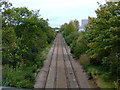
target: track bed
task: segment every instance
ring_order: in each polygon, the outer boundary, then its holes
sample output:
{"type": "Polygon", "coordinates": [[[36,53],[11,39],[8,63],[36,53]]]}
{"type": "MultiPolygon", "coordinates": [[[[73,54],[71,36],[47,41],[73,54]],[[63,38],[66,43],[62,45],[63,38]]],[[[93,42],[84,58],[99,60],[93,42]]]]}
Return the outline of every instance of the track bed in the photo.
{"type": "Polygon", "coordinates": [[[47,56],[47,60],[45,61],[44,66],[39,73],[36,79],[36,84],[35,82],[34,88],[79,88],[77,89],[84,88],[90,88],[90,87],[85,74],[82,72],[82,68],[81,67],[78,63],[74,61],[70,53],[70,51],[66,44],[64,39],[60,33],[58,33],[55,40],[53,45],[50,50],[47,56]]]}

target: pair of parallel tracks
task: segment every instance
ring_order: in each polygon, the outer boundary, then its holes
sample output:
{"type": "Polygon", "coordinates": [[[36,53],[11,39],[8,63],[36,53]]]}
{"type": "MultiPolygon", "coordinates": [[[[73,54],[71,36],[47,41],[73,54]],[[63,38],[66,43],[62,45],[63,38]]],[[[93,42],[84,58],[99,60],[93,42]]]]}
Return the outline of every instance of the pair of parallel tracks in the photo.
{"type": "Polygon", "coordinates": [[[80,87],[77,76],[71,61],[72,60],[70,56],[70,52],[69,54],[68,49],[64,39],[61,35],[62,34],[58,34],[54,42],[54,44],[51,59],[50,57],[50,62],[48,71],[44,86],[44,88],[46,88],[46,84],[48,79],[48,76],[49,74],[52,61],[54,52],[55,51],[55,47],[57,47],[57,49],[56,62],[55,71],[56,69],[55,74],[54,82],[55,80],[54,84],[54,88],[56,88],[57,72],[57,68],[58,62],[57,64],[58,58],[58,51],[60,47],[59,48],[60,44],[62,48],[62,54],[64,63],[65,75],[66,73],[65,77],[66,75],[67,88],[70,89],[71,85],[70,87],[70,82],[68,77],[68,73],[69,73],[67,70],[66,63],[64,62],[66,62],[64,54],[63,47],[64,47],[68,56],[69,61],[74,75],[75,76],[75,80],[79,89],[80,89],[80,87]]]}

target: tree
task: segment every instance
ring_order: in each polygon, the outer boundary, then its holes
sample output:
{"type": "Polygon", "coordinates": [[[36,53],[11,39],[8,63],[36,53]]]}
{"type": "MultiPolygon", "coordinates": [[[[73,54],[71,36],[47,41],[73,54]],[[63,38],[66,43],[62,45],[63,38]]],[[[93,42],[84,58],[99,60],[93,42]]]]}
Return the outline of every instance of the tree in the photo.
{"type": "Polygon", "coordinates": [[[2,9],[2,34],[3,32],[2,39],[2,55],[3,61],[2,63],[4,71],[3,74],[4,75],[3,79],[3,85],[11,86],[21,88],[21,87],[25,88],[33,88],[33,86],[35,79],[34,73],[38,70],[37,69],[42,67],[45,59],[43,57],[42,53],[48,45],[49,44],[53,41],[55,37],[55,33],[52,29],[48,24],[48,20],[44,20],[44,19],[40,17],[39,10],[35,11],[31,10],[31,12],[28,8],[24,7],[18,8],[12,7],[14,8],[9,7],[9,2],[6,2],[1,5],[4,5],[5,3],[5,9],[2,9]],[[7,71],[6,69],[7,67],[7,71]],[[13,77],[15,78],[12,78],[13,77]]]}
{"type": "Polygon", "coordinates": [[[69,24],[66,24],[66,23],[62,26],[60,30],[62,30],[62,32],[64,28],[64,32],[65,33],[63,33],[65,37],[69,36],[72,32],[80,30],[79,29],[79,22],[76,20],[72,21],[70,21],[69,24]]]}
{"type": "Polygon", "coordinates": [[[106,69],[110,71],[113,75],[117,75],[118,73],[118,65],[120,66],[119,58],[120,50],[120,31],[120,6],[119,4],[120,2],[116,3],[108,2],[106,4],[102,5],[101,4],[97,10],[96,9],[97,18],[93,18],[89,17],[89,20],[86,31],[87,33],[88,43],[89,41],[88,45],[89,49],[87,51],[88,54],[90,54],[91,59],[93,63],[97,65],[101,65],[101,64],[105,66],[106,69]]]}

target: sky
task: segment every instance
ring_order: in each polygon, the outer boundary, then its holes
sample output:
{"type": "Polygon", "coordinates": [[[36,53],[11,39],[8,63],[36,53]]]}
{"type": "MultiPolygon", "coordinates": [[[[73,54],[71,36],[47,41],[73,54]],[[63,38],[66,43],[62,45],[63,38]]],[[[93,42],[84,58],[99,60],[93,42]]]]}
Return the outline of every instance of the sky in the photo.
{"type": "Polygon", "coordinates": [[[98,2],[102,4],[106,3],[105,2],[105,0],[7,0],[13,4],[13,7],[26,7],[30,10],[40,10],[40,12],[41,18],[48,19],[50,20],[48,22],[50,26],[54,28],[54,27],[58,27],[59,28],[62,24],[67,23],[68,23],[72,20],[73,20],[77,19],[81,25],[81,21],[82,19],[86,19],[89,17],[87,16],[96,17],[96,15],[95,11],[98,7],[97,1],[98,2]]]}

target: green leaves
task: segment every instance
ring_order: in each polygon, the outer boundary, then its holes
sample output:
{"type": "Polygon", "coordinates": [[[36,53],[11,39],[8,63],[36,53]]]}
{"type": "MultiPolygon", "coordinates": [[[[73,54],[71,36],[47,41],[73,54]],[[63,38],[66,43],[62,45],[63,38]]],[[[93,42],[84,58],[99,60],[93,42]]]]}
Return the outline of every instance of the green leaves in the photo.
{"type": "Polygon", "coordinates": [[[120,72],[120,62],[118,61],[120,58],[119,54],[120,52],[120,2],[114,2],[116,3],[111,2],[107,2],[107,3],[103,5],[99,4],[99,8],[95,11],[97,15],[97,17],[96,18],[92,17],[88,17],[88,24],[84,27],[86,27],[86,30],[81,32],[79,32],[79,35],[72,33],[78,30],[73,26],[76,25],[72,23],[75,23],[71,21],[69,24],[65,23],[66,24],[62,25],[60,30],[63,34],[68,45],[70,45],[71,51],[77,59],[79,58],[81,54],[87,53],[89,55],[90,59],[90,63],[95,65],[99,65],[104,68],[105,68],[106,71],[110,72],[110,74],[116,77],[119,77],[120,79],[120,75],[118,75],[118,72],[120,72]]]}
{"type": "Polygon", "coordinates": [[[63,24],[60,30],[61,32],[61,30],[65,32],[63,33],[65,36],[65,37],[72,33],[72,32],[80,30],[79,29],[79,22],[76,20],[72,21],[70,21],[69,24],[65,23],[64,26],[63,24]]]}
{"type": "Polygon", "coordinates": [[[4,81],[5,81],[4,85],[13,86],[20,88],[22,87],[25,88],[32,88],[34,83],[34,73],[36,72],[37,68],[41,68],[43,65],[43,61],[45,60],[41,54],[48,45],[49,44],[53,41],[55,37],[55,33],[49,25],[48,27],[48,22],[42,18],[39,17],[39,10],[35,11],[31,10],[33,11],[28,10],[28,8],[24,7],[18,8],[12,7],[14,8],[7,8],[4,10],[2,10],[2,28],[3,26],[2,35],[2,46],[3,44],[2,51],[3,51],[2,56],[3,61],[2,63],[5,67],[7,64],[7,69],[9,70],[5,75],[4,81]],[[37,57],[38,56],[40,57],[37,57]],[[25,68],[22,68],[23,67],[25,68]]]}
{"type": "Polygon", "coordinates": [[[87,31],[86,36],[87,34],[88,40],[88,45],[89,49],[87,51],[88,54],[90,54],[91,59],[94,58],[94,61],[91,62],[98,62],[96,61],[102,62],[96,65],[102,64],[105,69],[111,72],[111,74],[112,74],[119,77],[117,73],[120,72],[118,69],[119,68],[118,64],[120,64],[120,62],[118,62],[118,58],[120,58],[115,55],[120,53],[120,35],[120,20],[119,16],[120,14],[118,14],[120,10],[120,5],[119,7],[118,3],[107,3],[104,5],[100,5],[99,9],[96,10],[97,18],[89,18],[89,22],[86,29],[87,31]]]}

